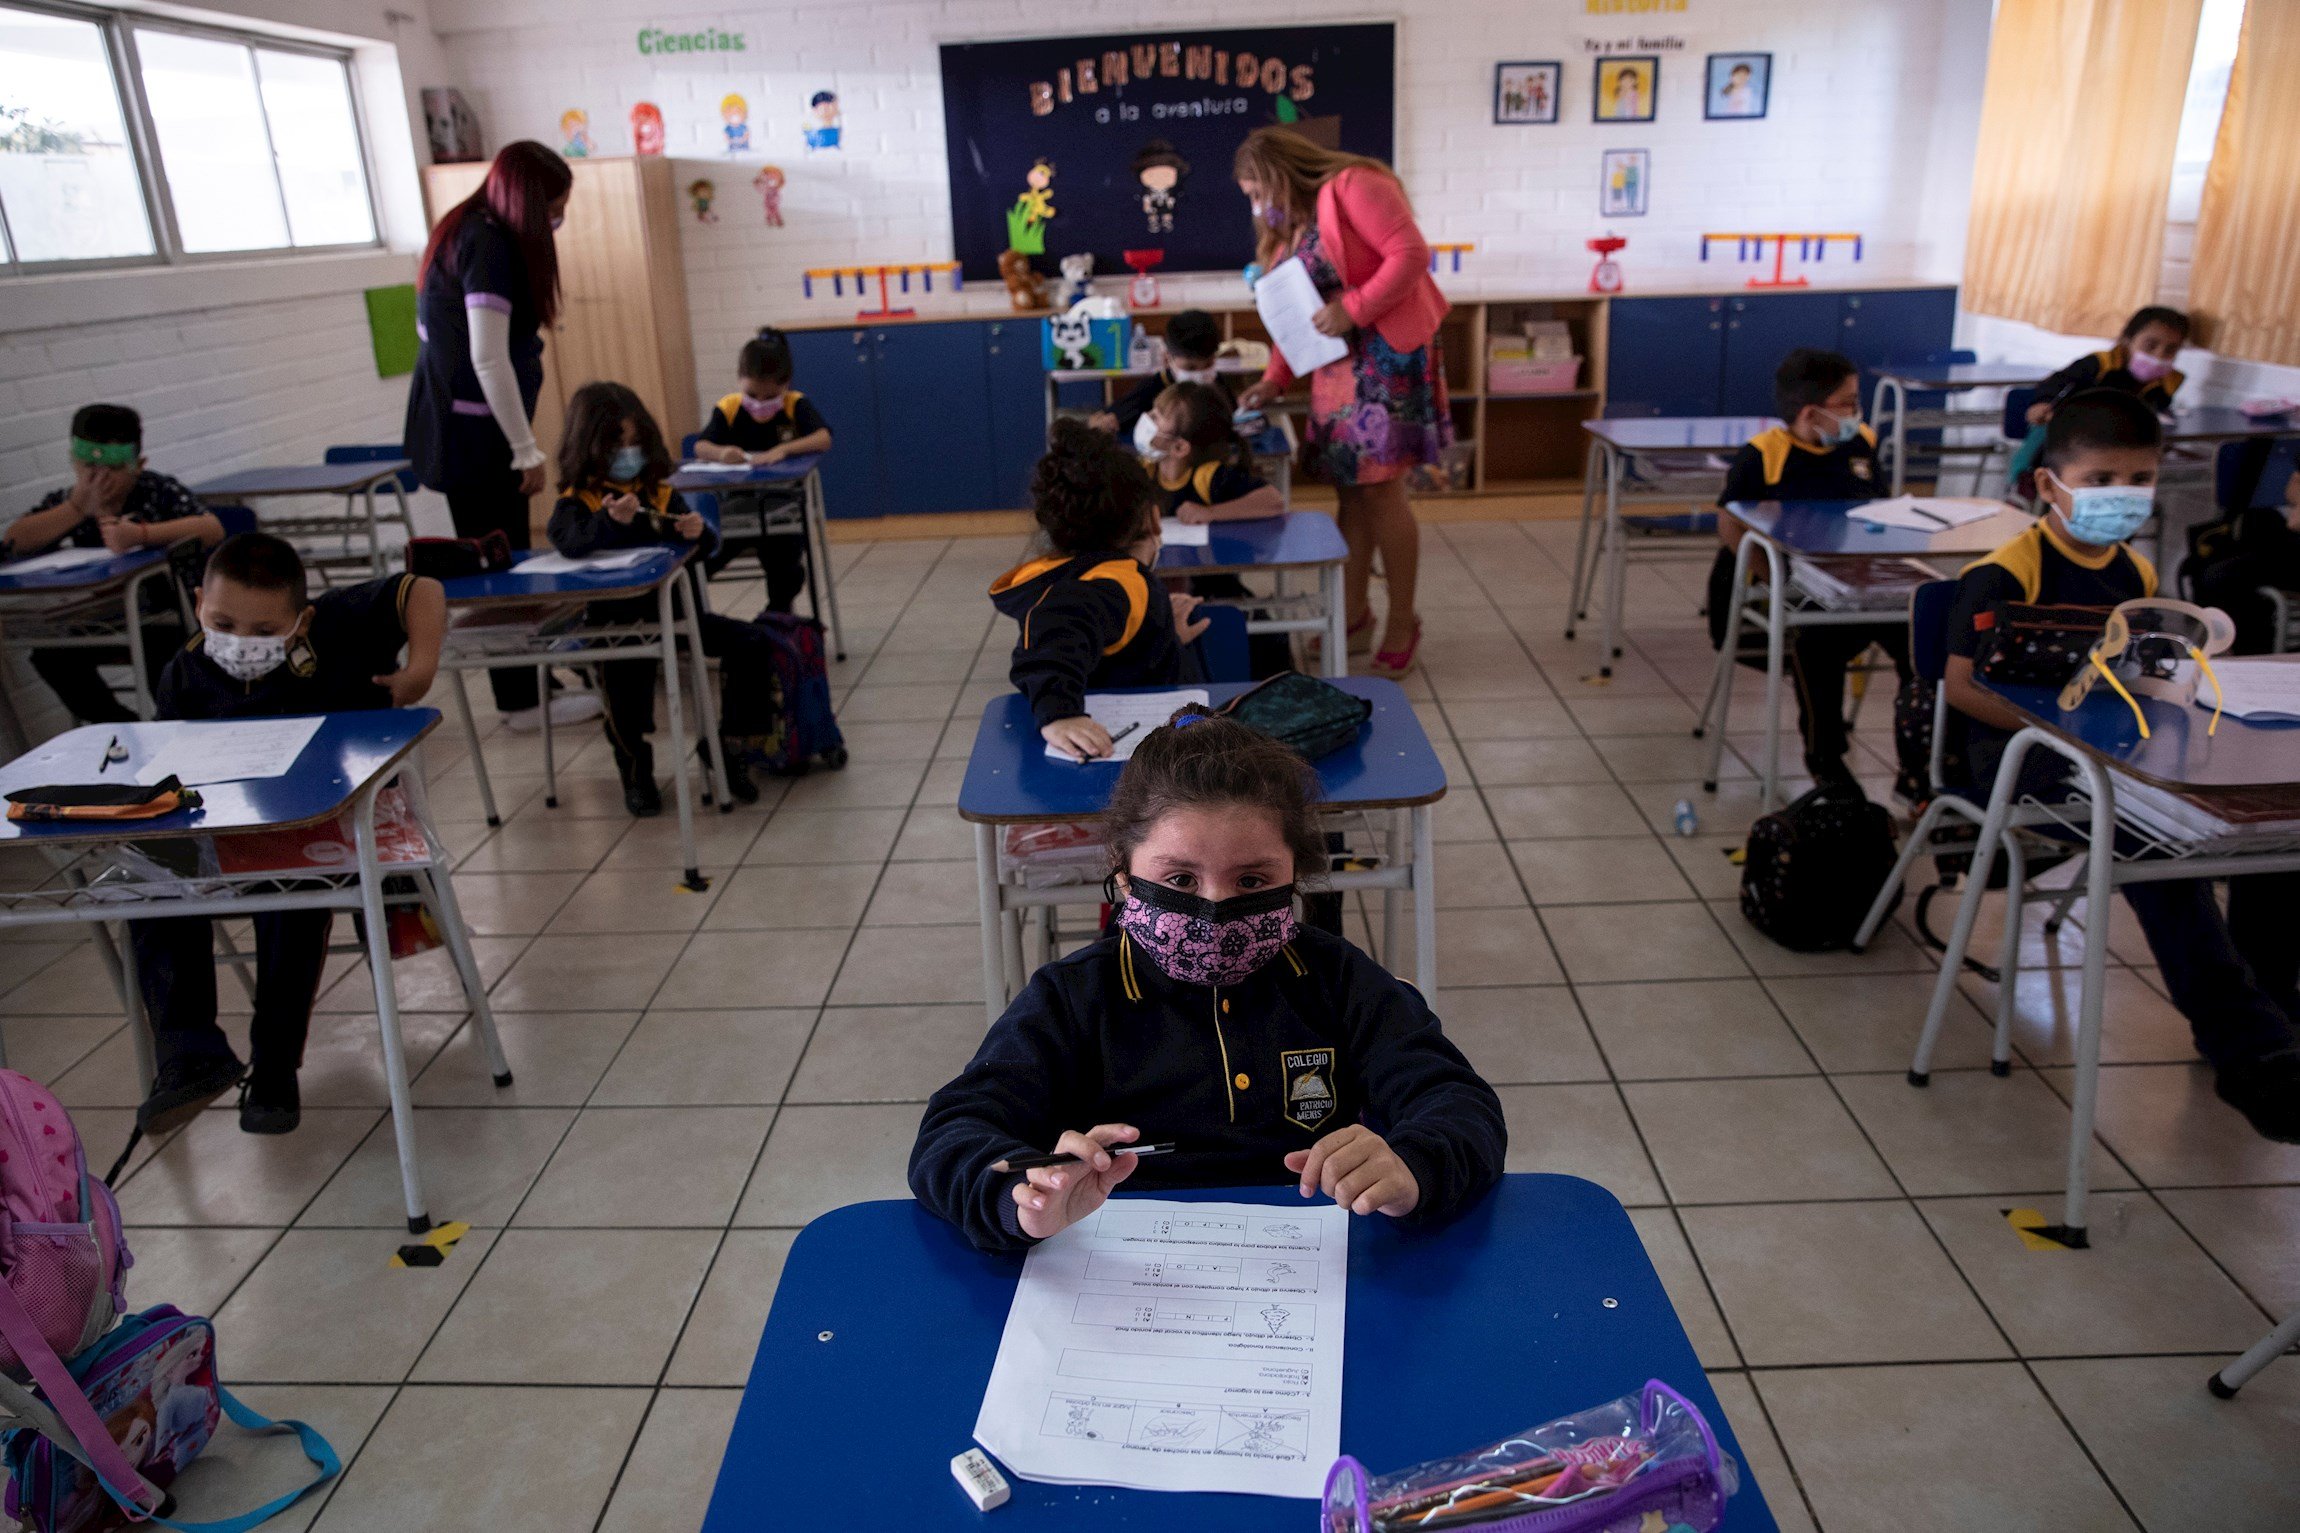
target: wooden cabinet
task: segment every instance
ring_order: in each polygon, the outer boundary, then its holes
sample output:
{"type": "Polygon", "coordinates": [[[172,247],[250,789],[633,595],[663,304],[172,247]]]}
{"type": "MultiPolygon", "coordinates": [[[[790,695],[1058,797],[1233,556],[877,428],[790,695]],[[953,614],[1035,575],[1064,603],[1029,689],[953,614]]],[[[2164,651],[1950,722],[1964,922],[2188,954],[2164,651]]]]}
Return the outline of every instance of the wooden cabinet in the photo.
{"type": "MultiPolygon", "coordinates": [[[[701,424],[692,349],[692,331],[678,241],[678,208],[670,162],[661,158],[571,160],[575,183],[555,242],[560,272],[561,314],[545,335],[544,382],[532,427],[545,454],[556,454],[566,400],[582,384],[600,379],[625,383],[641,397],[672,444],[701,424]]],[[[425,171],[428,214],[432,220],[472,193],[484,180],[487,164],[434,165],[425,171]]],[[[549,495],[537,499],[537,518],[548,517],[549,495]]]]}

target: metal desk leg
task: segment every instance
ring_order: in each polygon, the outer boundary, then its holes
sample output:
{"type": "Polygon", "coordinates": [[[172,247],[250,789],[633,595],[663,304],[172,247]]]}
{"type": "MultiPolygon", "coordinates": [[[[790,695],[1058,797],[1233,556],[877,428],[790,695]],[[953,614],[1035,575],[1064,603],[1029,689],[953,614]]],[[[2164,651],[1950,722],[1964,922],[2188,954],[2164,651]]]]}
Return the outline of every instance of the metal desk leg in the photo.
{"type": "Polygon", "coordinates": [[[1609,452],[1605,525],[1608,589],[1603,634],[1604,647],[1601,655],[1600,676],[1611,678],[1613,660],[1620,657],[1625,625],[1626,577],[1626,529],[1620,515],[1620,483],[1625,465],[1619,454],[1609,452]]]}
{"type": "MultiPolygon", "coordinates": [[[[5,746],[10,760],[30,750],[30,743],[16,707],[6,671],[7,661],[5,650],[0,650],[0,746],[5,746]]],[[[2284,626],[2279,620],[2278,633],[2280,637],[2284,626]]]]}
{"type": "Polygon", "coordinates": [[[1436,962],[1436,913],[1434,879],[1434,816],[1430,805],[1419,805],[1410,810],[1414,860],[1412,865],[1416,946],[1416,983],[1426,1002],[1434,1005],[1438,981],[1436,962]]]}
{"type": "Polygon", "coordinates": [[[458,713],[462,724],[480,795],[486,824],[492,828],[499,828],[501,824],[466,687],[463,669],[450,667],[449,673],[458,713]]]}
{"type": "MultiPolygon", "coordinates": [[[[2041,736],[2034,728],[2023,728],[2008,742],[1992,790],[1950,935],[1942,951],[1941,962],[1921,1037],[1906,1076],[1911,1086],[1928,1085],[1932,1055],[1953,999],[1969,942],[1985,895],[1996,849],[2007,833],[2013,794],[2025,756],[2041,736]]],[[[2088,921],[2088,930],[2097,923],[2105,936],[2106,921],[2088,921]]]]}
{"type": "MultiPolygon", "coordinates": [[[[1395,974],[1398,967],[1397,935],[1404,890],[1393,884],[1383,889],[1382,926],[1380,953],[1383,964],[1395,974]]],[[[1385,870],[1394,870],[1400,865],[1404,851],[1399,812],[1392,810],[1384,816],[1381,857],[1385,870]]]]}
{"type": "Polygon", "coordinates": [[[408,801],[439,865],[421,878],[464,988],[493,1082],[499,1089],[511,1085],[513,1077],[496,1028],[487,992],[452,885],[448,851],[429,818],[428,792],[422,780],[420,751],[415,764],[403,779],[408,801]]]}
{"type": "MultiPolygon", "coordinates": [[[[2107,941],[2113,895],[2114,810],[2112,776],[2100,762],[2086,755],[2080,762],[2088,777],[2092,803],[2090,852],[2087,868],[2087,917],[2075,1059],[2063,1225],[2059,1238],[2064,1244],[2080,1248],[2087,1246],[2086,1215],[2101,1058],[2107,941]]],[[[1974,864],[1983,876],[1973,881],[1985,883],[1985,866],[1974,864]]]]}
{"type": "Polygon", "coordinates": [[[1321,567],[1320,586],[1326,609],[1327,629],[1321,659],[1321,673],[1328,678],[1342,678],[1348,675],[1347,656],[1348,641],[1344,565],[1338,562],[1321,567]]]}
{"type": "Polygon", "coordinates": [[[687,606],[687,628],[695,682],[697,718],[707,770],[706,802],[710,801],[710,791],[715,789],[722,814],[733,812],[735,798],[726,786],[729,780],[716,703],[709,686],[708,659],[703,648],[700,618],[707,605],[703,587],[705,578],[699,564],[690,565],[691,594],[687,606]]]}
{"type": "Polygon", "coordinates": [[[367,525],[371,578],[381,578],[386,572],[375,501],[375,484],[371,481],[365,488],[363,495],[365,516],[367,525]]]}
{"type": "MultiPolygon", "coordinates": [[[[1771,541],[1751,531],[1743,542],[1757,541],[1767,560],[1769,584],[1767,674],[1765,696],[1765,760],[1759,812],[1770,811],[1778,794],[1780,743],[1779,705],[1785,658],[1786,624],[1786,563],[1771,541]]],[[[1723,731],[1719,731],[1719,746],[1723,743],[1723,731]]]]}
{"type": "Polygon", "coordinates": [[[546,808],[557,808],[555,757],[555,737],[551,713],[550,675],[548,666],[539,664],[536,668],[536,687],[540,705],[540,717],[546,781],[546,808]]]}
{"type": "Polygon", "coordinates": [[[1019,994],[1026,984],[1032,971],[1027,964],[1024,953],[1024,927],[1029,912],[1021,906],[1003,911],[1001,916],[1002,964],[1005,993],[1010,996],[1019,994]]]}
{"type": "Polygon", "coordinates": [[[168,568],[164,563],[139,572],[126,583],[123,599],[123,615],[136,710],[141,719],[150,720],[156,715],[156,705],[150,689],[146,665],[146,646],[141,619],[141,589],[146,580],[168,568]]]}
{"type": "Polygon", "coordinates": [[[1729,591],[1725,633],[1721,641],[1709,699],[1694,733],[1697,739],[1707,732],[1710,740],[1703,785],[1706,791],[1715,793],[1719,779],[1730,714],[1733,670],[1737,663],[1751,551],[1751,539],[1745,535],[1736,547],[1729,591]]]}
{"type": "Polygon", "coordinates": [[[93,935],[109,966],[115,968],[124,1002],[123,1006],[140,1084],[147,1093],[156,1079],[156,1050],[147,1012],[143,1001],[131,934],[125,921],[121,923],[116,947],[108,923],[98,922],[93,925],[93,935]]]}
{"type": "MultiPolygon", "coordinates": [[[[828,625],[834,658],[842,661],[847,658],[827,530],[827,510],[823,499],[819,470],[809,475],[803,501],[809,540],[809,572],[816,570],[819,550],[819,576],[822,599],[827,601],[828,625]]],[[[819,604],[815,614],[821,618],[825,610],[819,604]]]]}
{"type": "Polygon", "coordinates": [[[685,753],[685,727],[680,696],[679,667],[681,663],[676,638],[678,630],[673,593],[678,581],[675,575],[658,586],[658,601],[660,678],[666,700],[667,722],[671,745],[670,764],[684,866],[683,887],[698,893],[709,886],[701,873],[694,836],[693,807],[685,753]]]}
{"type": "Polygon", "coordinates": [[[2017,998],[2026,876],[2025,854],[2020,836],[2008,833],[2001,842],[2008,864],[2003,913],[2002,954],[1999,960],[1998,998],[1992,1039],[1991,1072],[1998,1077],[2010,1075],[2010,1040],[2017,998]]]}
{"type": "Polygon", "coordinates": [[[375,821],[378,782],[367,787],[354,809],[353,820],[367,945],[409,1231],[421,1234],[431,1227],[421,1183],[403,1037],[400,1030],[396,991],[382,890],[375,821]]]}
{"type": "Polygon", "coordinates": [[[997,826],[977,822],[973,827],[975,840],[986,1025],[997,1023],[1006,1001],[1003,947],[1000,930],[1001,911],[996,848],[997,826]]]}
{"type": "Polygon", "coordinates": [[[1585,455],[1584,493],[1564,638],[1574,639],[1577,621],[1586,617],[1587,592],[1584,577],[1590,551],[1592,518],[1595,510],[1598,479],[1602,472],[1601,457],[1604,451],[1603,445],[1592,437],[1585,455]]]}

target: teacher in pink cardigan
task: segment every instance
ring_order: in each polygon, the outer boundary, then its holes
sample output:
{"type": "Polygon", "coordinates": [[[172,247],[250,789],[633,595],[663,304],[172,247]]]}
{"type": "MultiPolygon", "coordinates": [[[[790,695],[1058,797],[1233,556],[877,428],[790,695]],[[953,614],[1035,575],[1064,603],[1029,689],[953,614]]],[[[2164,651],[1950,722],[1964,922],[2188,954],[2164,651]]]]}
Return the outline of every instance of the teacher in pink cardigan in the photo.
{"type": "MultiPolygon", "coordinates": [[[[1304,436],[1312,472],[1337,488],[1340,527],[1349,548],[1345,579],[1351,652],[1373,646],[1372,672],[1402,677],[1415,663],[1422,630],[1415,603],[1420,536],[1407,493],[1406,474],[1417,465],[1438,463],[1454,435],[1437,334],[1449,306],[1429,274],[1429,249],[1394,171],[1377,160],[1327,149],[1283,128],[1263,127],[1248,134],[1235,155],[1234,174],[1256,217],[1257,258],[1265,270],[1291,257],[1302,260],[1325,303],[1314,319],[1321,333],[1350,339],[1349,354],[1314,371],[1304,436]],[[1368,588],[1376,552],[1388,586],[1387,620],[1376,648],[1368,588]]],[[[1294,376],[1275,349],[1264,376],[1241,395],[1241,405],[1260,407],[1282,395],[1294,376]]]]}

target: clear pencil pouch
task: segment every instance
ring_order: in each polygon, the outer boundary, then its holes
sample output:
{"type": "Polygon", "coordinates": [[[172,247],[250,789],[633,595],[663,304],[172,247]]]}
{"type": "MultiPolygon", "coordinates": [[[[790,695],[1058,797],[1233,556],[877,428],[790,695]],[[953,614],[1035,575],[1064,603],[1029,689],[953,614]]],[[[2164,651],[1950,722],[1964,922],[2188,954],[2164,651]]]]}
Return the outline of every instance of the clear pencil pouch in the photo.
{"type": "Polygon", "coordinates": [[[1705,1533],[1721,1521],[1727,1500],[1738,1489],[1739,1471],[1697,1409],[1670,1386],[1653,1379],[1639,1392],[1560,1418],[1466,1455],[1429,1461],[1392,1473],[1370,1477],[1359,1460],[1344,1454],[1329,1471],[1324,1498],[1325,1533],[1439,1533],[1458,1528],[1487,1533],[1629,1533],[1681,1527],[1705,1533]]]}

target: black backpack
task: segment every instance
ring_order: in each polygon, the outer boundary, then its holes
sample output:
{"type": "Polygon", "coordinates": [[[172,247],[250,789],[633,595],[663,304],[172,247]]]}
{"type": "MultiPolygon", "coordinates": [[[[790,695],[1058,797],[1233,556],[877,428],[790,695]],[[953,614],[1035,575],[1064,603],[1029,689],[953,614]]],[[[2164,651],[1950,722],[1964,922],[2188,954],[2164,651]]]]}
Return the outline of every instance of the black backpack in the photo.
{"type": "Polygon", "coordinates": [[[1848,946],[1881,885],[1890,877],[1896,858],[1890,815],[1853,784],[1824,784],[1754,823],[1748,838],[1740,895],[1741,910],[1754,927],[1792,951],[1827,951],[1848,946]]]}

